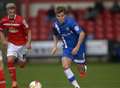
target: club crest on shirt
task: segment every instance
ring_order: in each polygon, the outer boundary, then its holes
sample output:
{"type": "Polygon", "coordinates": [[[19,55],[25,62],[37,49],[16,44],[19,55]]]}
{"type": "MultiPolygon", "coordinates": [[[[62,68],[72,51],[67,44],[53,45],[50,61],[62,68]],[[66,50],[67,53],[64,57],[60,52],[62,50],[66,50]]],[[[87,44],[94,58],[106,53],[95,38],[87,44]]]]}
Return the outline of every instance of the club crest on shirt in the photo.
{"type": "Polygon", "coordinates": [[[66,30],[69,31],[71,29],[68,27],[66,27],[66,30]]]}

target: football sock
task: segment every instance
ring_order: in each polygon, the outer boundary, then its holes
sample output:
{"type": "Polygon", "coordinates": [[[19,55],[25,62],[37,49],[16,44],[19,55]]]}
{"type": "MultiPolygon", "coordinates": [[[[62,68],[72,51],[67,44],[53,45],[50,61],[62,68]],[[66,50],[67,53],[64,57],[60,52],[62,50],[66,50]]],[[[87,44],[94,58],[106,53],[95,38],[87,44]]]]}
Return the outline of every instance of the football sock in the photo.
{"type": "Polygon", "coordinates": [[[8,64],[8,68],[12,81],[16,81],[16,67],[14,66],[14,62],[13,61],[9,61],[8,64]]]}
{"type": "Polygon", "coordinates": [[[72,85],[76,87],[79,87],[79,85],[75,78],[75,77],[71,69],[69,68],[67,69],[65,69],[64,72],[67,77],[67,78],[72,85]]]}
{"type": "Polygon", "coordinates": [[[2,68],[0,68],[0,88],[6,88],[6,85],[5,76],[2,68]]]}

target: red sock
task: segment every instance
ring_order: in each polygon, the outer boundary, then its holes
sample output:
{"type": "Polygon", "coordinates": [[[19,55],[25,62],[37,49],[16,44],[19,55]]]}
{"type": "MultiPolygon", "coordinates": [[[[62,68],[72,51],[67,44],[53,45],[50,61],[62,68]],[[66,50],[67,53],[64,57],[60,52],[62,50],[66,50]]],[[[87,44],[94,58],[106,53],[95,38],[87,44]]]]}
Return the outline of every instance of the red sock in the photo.
{"type": "Polygon", "coordinates": [[[5,76],[2,68],[0,68],[0,88],[6,88],[6,85],[5,76]]]}
{"type": "Polygon", "coordinates": [[[80,77],[83,78],[86,76],[86,72],[80,72],[80,77]]]}
{"type": "Polygon", "coordinates": [[[81,79],[82,78],[86,77],[86,71],[87,69],[84,64],[81,64],[82,71],[81,69],[80,74],[81,79]]]}
{"type": "Polygon", "coordinates": [[[8,64],[8,68],[12,81],[16,81],[16,67],[14,66],[14,62],[13,61],[9,61],[8,64]]]}

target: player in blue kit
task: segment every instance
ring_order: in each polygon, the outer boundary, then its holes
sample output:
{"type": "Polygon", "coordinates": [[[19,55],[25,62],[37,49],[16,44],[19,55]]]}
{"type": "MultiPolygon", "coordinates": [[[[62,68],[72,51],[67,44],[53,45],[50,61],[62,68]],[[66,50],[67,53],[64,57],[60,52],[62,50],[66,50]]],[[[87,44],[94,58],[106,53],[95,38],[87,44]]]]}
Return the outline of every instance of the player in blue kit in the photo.
{"type": "Polygon", "coordinates": [[[80,73],[80,77],[86,76],[85,75],[87,68],[85,64],[85,47],[84,42],[85,34],[81,27],[79,26],[78,25],[74,19],[74,18],[67,16],[66,16],[65,12],[65,8],[63,7],[57,7],[55,11],[56,13],[56,19],[53,23],[53,34],[54,46],[52,50],[52,54],[55,54],[57,50],[57,45],[60,37],[60,39],[61,39],[64,45],[63,46],[63,53],[61,61],[62,61],[62,65],[64,69],[64,72],[67,77],[67,78],[70,82],[75,88],[80,88],[80,87],[76,79],[75,78],[74,74],[71,69],[70,67],[72,62],[75,62],[77,65],[78,69],[80,73]]]}

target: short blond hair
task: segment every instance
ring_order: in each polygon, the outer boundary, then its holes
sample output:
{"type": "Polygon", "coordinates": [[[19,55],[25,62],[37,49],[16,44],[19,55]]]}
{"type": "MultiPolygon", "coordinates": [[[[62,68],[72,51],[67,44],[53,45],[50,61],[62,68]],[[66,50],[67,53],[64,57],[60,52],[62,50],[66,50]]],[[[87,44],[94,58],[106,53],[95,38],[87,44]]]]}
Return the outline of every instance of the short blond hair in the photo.
{"type": "Polygon", "coordinates": [[[7,3],[6,8],[7,9],[12,8],[16,8],[16,7],[15,3],[7,3]]]}

